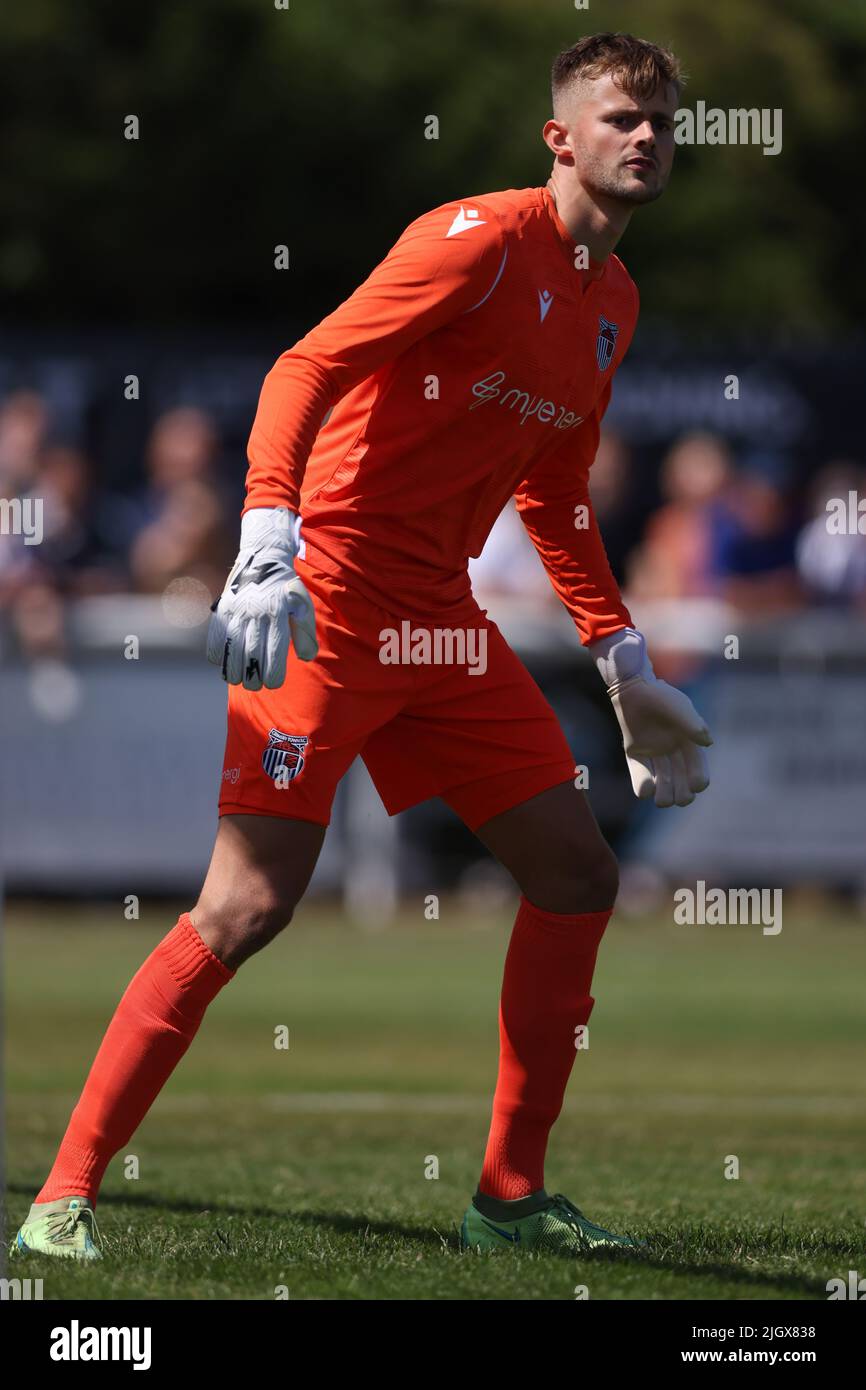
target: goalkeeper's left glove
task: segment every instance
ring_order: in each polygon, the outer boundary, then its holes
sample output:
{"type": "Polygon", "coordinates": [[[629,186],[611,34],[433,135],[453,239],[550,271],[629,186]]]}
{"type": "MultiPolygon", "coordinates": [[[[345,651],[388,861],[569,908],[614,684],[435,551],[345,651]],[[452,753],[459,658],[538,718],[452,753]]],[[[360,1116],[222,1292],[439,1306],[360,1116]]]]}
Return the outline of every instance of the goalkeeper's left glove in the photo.
{"type": "Polygon", "coordinates": [[[657,807],[686,806],[710,784],[705,748],[713,743],[708,728],[686,695],[655,676],[647,654],[644,635],[630,627],[587,646],[608,689],[622,733],[626,758],[634,792],[640,799],[654,796],[657,807]]]}

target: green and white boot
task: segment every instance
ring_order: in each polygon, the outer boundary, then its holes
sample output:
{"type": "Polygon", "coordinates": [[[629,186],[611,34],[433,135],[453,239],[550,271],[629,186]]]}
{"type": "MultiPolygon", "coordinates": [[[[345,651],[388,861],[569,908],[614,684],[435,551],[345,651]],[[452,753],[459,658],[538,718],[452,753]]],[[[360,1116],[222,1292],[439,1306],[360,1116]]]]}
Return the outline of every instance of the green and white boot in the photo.
{"type": "Polygon", "coordinates": [[[79,1196],[68,1196],[52,1202],[33,1204],[27,1217],[10,1249],[10,1254],[38,1253],[58,1257],[86,1261],[103,1259],[101,1241],[96,1223],[94,1210],[88,1198],[79,1196]]]}
{"type": "Polygon", "coordinates": [[[480,1251],[513,1249],[522,1249],[583,1256],[601,1248],[633,1251],[646,1246],[647,1241],[613,1233],[589,1221],[577,1207],[561,1194],[548,1195],[543,1188],[524,1198],[507,1202],[476,1193],[464,1216],[461,1231],[461,1248],[480,1251]]]}

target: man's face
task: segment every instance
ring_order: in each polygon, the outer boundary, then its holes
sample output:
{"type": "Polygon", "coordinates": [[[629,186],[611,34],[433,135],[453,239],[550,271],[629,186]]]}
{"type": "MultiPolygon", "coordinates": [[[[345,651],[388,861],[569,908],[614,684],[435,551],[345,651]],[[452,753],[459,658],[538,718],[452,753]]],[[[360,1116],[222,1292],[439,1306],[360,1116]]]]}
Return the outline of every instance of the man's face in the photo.
{"type": "Polygon", "coordinates": [[[674,155],[674,117],[678,105],[674,86],[661,86],[646,100],[632,98],[619,89],[609,74],[595,79],[578,81],[569,96],[563,121],[569,127],[578,181],[590,192],[632,204],[643,204],[658,198],[667,184],[674,155]]]}

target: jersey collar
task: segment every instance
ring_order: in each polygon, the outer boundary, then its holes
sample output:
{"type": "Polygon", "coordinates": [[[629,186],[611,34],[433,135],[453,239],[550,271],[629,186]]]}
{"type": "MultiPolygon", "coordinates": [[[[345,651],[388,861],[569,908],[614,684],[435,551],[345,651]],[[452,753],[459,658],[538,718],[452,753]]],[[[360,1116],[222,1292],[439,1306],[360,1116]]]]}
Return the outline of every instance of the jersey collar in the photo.
{"type": "MultiPolygon", "coordinates": [[[[548,185],[543,185],[539,190],[552,227],[566,254],[571,268],[575,267],[575,254],[578,243],[574,241],[562,220],[558,212],[553,194],[548,185]]],[[[584,289],[590,284],[602,279],[606,271],[607,260],[599,261],[589,257],[588,268],[580,273],[581,284],[584,289]]]]}

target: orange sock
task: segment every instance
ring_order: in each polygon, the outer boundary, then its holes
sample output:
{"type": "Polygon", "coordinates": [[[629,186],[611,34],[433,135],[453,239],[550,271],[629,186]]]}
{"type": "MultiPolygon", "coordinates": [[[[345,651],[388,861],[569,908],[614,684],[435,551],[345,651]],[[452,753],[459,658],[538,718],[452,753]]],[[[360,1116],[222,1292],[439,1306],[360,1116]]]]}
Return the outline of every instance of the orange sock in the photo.
{"type": "Polygon", "coordinates": [[[209,1003],[234,974],[208,948],[185,913],[138,970],[123,995],[100,1046],[49,1175],[35,1202],[49,1202],[68,1195],[86,1196],[94,1203],[109,1160],[128,1142],[196,1034],[209,1003]]]}
{"type": "Polygon", "coordinates": [[[522,897],[506,958],[499,1015],[500,1058],[491,1125],[479,1187],[481,1193],[502,1200],[520,1199],[544,1187],[544,1161],[550,1129],[559,1115],[575,1056],[575,1026],[588,1022],[595,1001],[589,993],[599,944],[613,909],[585,914],[561,915],[541,911],[522,897]]]}

